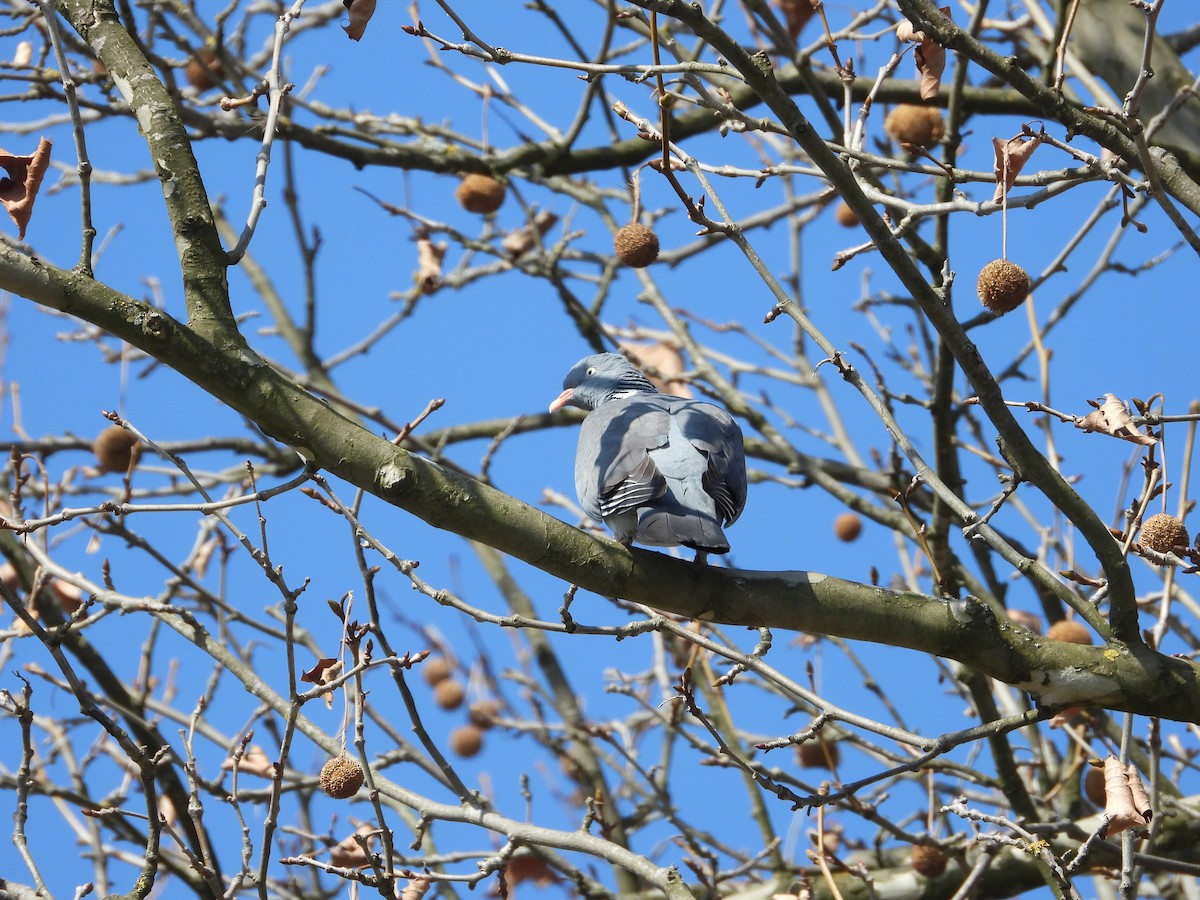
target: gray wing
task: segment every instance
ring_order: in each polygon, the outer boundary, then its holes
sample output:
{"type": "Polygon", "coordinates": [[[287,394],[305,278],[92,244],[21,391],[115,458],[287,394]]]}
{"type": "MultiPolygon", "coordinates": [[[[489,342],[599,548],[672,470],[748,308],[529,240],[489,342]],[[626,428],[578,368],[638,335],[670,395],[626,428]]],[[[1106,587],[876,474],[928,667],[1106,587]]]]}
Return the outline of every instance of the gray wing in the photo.
{"type": "Polygon", "coordinates": [[[707,457],[707,469],[703,476],[703,488],[714,500],[718,511],[726,524],[732,524],[740,515],[747,500],[747,481],[742,433],[735,420],[724,409],[699,401],[674,399],[675,413],[678,425],[687,440],[707,457]]]}
{"type": "Polygon", "coordinates": [[[584,510],[593,518],[605,518],[636,509],[661,496],[667,489],[666,483],[648,452],[666,443],[670,417],[659,397],[633,397],[607,403],[590,413],[582,424],[578,443],[575,472],[577,495],[584,510]]]}

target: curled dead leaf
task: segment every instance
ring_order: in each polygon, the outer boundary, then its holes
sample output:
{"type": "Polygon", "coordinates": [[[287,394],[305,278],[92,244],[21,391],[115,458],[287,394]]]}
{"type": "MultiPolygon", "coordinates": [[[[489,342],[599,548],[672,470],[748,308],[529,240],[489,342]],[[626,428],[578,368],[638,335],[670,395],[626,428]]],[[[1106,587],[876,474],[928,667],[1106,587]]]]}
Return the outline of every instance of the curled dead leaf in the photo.
{"type": "MultiPolygon", "coordinates": [[[[927,36],[924,32],[916,30],[910,21],[904,19],[897,27],[897,37],[900,41],[917,43],[914,53],[915,64],[921,77],[919,92],[921,99],[927,100],[936,96],[940,88],[941,77],[944,71],[946,60],[945,48],[927,36]]],[[[943,6],[938,9],[948,21],[951,17],[951,7],[943,6]]]]}
{"type": "Polygon", "coordinates": [[[172,827],[178,822],[178,815],[174,804],[170,797],[166,794],[159,794],[157,805],[159,815],[161,821],[172,827]]]}
{"type": "Polygon", "coordinates": [[[511,232],[503,239],[502,244],[504,251],[514,258],[519,257],[533,248],[536,243],[536,238],[546,234],[551,227],[558,221],[558,216],[552,212],[543,209],[535,215],[532,225],[526,225],[511,232]]]}
{"type": "Polygon", "coordinates": [[[309,670],[301,674],[300,681],[316,685],[326,684],[335,679],[342,670],[341,660],[334,658],[322,658],[309,670]]]}
{"type": "Polygon", "coordinates": [[[448,243],[435,243],[425,234],[421,234],[417,239],[418,259],[418,270],[415,276],[416,281],[422,294],[429,294],[435,291],[441,284],[443,259],[448,249],[448,243]]]}
{"type": "Polygon", "coordinates": [[[519,851],[510,858],[504,872],[505,881],[511,887],[523,882],[530,882],[539,888],[545,888],[557,882],[559,877],[542,858],[531,852],[519,851]]]}
{"type": "Polygon", "coordinates": [[[683,356],[678,347],[670,343],[661,341],[650,345],[621,343],[618,348],[628,356],[636,366],[646,372],[649,379],[661,393],[690,398],[694,396],[687,383],[676,378],[686,369],[683,356]]]}
{"type": "MultiPolygon", "coordinates": [[[[315,664],[313,668],[301,674],[300,681],[317,685],[327,684],[335,680],[343,671],[343,661],[336,658],[322,658],[315,664]]],[[[332,708],[333,700],[333,691],[327,691],[322,695],[327,708],[332,708]]]]}
{"type": "Polygon", "coordinates": [[[1153,436],[1141,432],[1134,423],[1124,403],[1112,393],[1105,393],[1103,403],[1092,400],[1087,401],[1095,408],[1094,412],[1075,422],[1076,427],[1087,432],[1096,432],[1106,434],[1141,445],[1154,445],[1159,441],[1153,436]]]}
{"type": "Polygon", "coordinates": [[[427,875],[421,875],[409,880],[407,884],[399,894],[399,900],[421,900],[428,891],[432,883],[432,879],[427,875]]]}
{"type": "Polygon", "coordinates": [[[1042,142],[1045,137],[1042,133],[1031,135],[1018,135],[1005,141],[993,137],[994,159],[993,170],[996,183],[993,202],[999,202],[1012,187],[1021,170],[1032,154],[1042,142]]]}
{"type": "Polygon", "coordinates": [[[349,18],[347,24],[342,26],[350,40],[359,41],[364,33],[367,26],[376,9],[376,0],[343,0],[343,5],[347,10],[349,18]]]}
{"type": "Polygon", "coordinates": [[[1127,784],[1131,793],[1134,807],[1147,824],[1154,817],[1149,799],[1139,773],[1133,764],[1129,764],[1126,770],[1127,784]]]}
{"type": "Polygon", "coordinates": [[[805,25],[812,17],[815,11],[812,0],[777,0],[777,5],[784,16],[789,34],[793,40],[797,38],[805,25]]]}
{"type": "Polygon", "coordinates": [[[1101,837],[1108,838],[1129,829],[1147,824],[1152,819],[1152,812],[1139,774],[1133,765],[1123,765],[1115,755],[1109,755],[1103,762],[1105,802],[1104,823],[1101,828],[1101,837]]]}
{"type": "Polygon", "coordinates": [[[274,775],[274,764],[260,745],[250,745],[242,756],[235,762],[233,755],[226,759],[220,767],[224,770],[232,770],[236,766],[238,773],[258,776],[271,779],[274,775]]]}
{"type": "Polygon", "coordinates": [[[17,156],[0,149],[0,166],[4,171],[6,177],[0,179],[0,200],[19,230],[19,238],[23,239],[32,213],[34,202],[50,160],[51,142],[42,136],[34,153],[27,156],[17,156]]]}
{"type": "Polygon", "coordinates": [[[342,840],[331,849],[330,863],[336,866],[350,868],[362,868],[370,865],[370,860],[366,852],[355,836],[367,838],[369,844],[372,837],[378,833],[378,829],[369,824],[364,823],[358,826],[355,832],[342,840]]]}

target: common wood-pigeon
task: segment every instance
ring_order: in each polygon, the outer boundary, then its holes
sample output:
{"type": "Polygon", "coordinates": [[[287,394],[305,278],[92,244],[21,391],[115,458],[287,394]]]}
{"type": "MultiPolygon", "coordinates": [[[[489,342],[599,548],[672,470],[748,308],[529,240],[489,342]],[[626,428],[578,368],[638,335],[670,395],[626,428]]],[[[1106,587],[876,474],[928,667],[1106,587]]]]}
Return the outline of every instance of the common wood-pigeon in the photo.
{"type": "Polygon", "coordinates": [[[741,429],[727,412],[709,403],[659,393],[643,373],[618,354],[604,353],[583,358],[565,375],[563,392],[550,405],[551,412],[568,404],[589,411],[580,430],[575,469],[576,490],[580,504],[590,517],[603,520],[620,542],[660,546],[685,546],[703,553],[727,553],[730,546],[722,528],[739,518],[747,498],[747,481],[741,429]]]}

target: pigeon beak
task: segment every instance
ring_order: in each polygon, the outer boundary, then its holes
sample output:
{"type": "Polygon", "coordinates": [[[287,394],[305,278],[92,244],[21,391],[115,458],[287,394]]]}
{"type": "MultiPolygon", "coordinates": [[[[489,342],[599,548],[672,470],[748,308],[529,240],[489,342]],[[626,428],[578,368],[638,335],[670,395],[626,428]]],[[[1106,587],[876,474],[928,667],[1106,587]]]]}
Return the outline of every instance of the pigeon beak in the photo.
{"type": "Polygon", "coordinates": [[[561,393],[549,406],[549,411],[553,412],[568,404],[573,395],[573,388],[568,388],[561,393]]]}

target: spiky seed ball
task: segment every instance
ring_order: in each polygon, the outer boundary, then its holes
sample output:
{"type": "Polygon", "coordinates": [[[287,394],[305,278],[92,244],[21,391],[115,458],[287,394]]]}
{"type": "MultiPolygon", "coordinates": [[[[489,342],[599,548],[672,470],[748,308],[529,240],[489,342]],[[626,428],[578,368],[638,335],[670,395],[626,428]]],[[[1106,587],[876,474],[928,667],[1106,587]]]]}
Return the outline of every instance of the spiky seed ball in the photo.
{"type": "Polygon", "coordinates": [[[120,426],[113,425],[105,429],[95,440],[92,448],[102,471],[113,473],[125,473],[129,468],[134,447],[139,443],[133,434],[120,426]]]}
{"type": "Polygon", "coordinates": [[[329,759],[321,769],[319,780],[321,788],[327,795],[336,799],[346,799],[355,795],[364,782],[364,774],[359,762],[344,756],[329,759]]]}
{"type": "Polygon", "coordinates": [[[940,112],[937,108],[910,104],[902,104],[893,108],[886,117],[884,125],[886,133],[894,140],[904,144],[910,144],[928,149],[940,142],[945,133],[945,124],[940,112]]]}
{"type": "Polygon", "coordinates": [[[211,48],[201,47],[189,59],[185,67],[185,76],[190,85],[195,89],[202,92],[218,86],[224,76],[223,64],[211,48]]]}
{"type": "Polygon", "coordinates": [[[1102,768],[1087,765],[1085,769],[1083,781],[1083,791],[1087,798],[1096,805],[1102,808],[1106,806],[1106,795],[1104,785],[1104,773],[1102,768]]]}
{"type": "Polygon", "coordinates": [[[454,710],[461,706],[465,698],[465,688],[459,681],[448,678],[439,682],[434,688],[434,700],[443,710],[454,710]]]}
{"type": "Polygon", "coordinates": [[[466,758],[473,757],[479,753],[483,744],[483,731],[475,725],[469,724],[455,729],[450,735],[449,744],[452,751],[459,756],[466,758]]]}
{"type": "Polygon", "coordinates": [[[1144,522],[1140,536],[1140,542],[1154,551],[1161,553],[1182,553],[1187,551],[1190,539],[1187,529],[1179,518],[1169,514],[1161,513],[1152,516],[1144,522]]]}
{"type": "Polygon", "coordinates": [[[853,211],[845,201],[841,201],[835,209],[835,218],[839,225],[848,228],[856,227],[860,222],[853,211]]]}
{"type": "Polygon", "coordinates": [[[473,173],[464,177],[455,192],[455,197],[463,208],[469,212],[481,214],[489,214],[498,210],[505,199],[506,191],[504,184],[489,175],[473,173]]]}
{"type": "Polygon", "coordinates": [[[451,664],[445,657],[437,656],[425,660],[421,668],[423,678],[428,685],[434,686],[450,677],[452,670],[451,664]]]}
{"type": "Polygon", "coordinates": [[[619,229],[614,236],[614,252],[624,264],[634,268],[643,268],[651,264],[658,256],[660,247],[658,238],[652,229],[640,223],[630,223],[619,229]]]}
{"type": "Polygon", "coordinates": [[[941,875],[946,869],[948,860],[946,854],[938,848],[924,845],[914,845],[911,850],[910,861],[912,868],[918,873],[928,878],[935,878],[941,875]]]}
{"type": "Polygon", "coordinates": [[[838,539],[844,542],[853,542],[860,536],[862,529],[862,520],[858,515],[852,512],[846,512],[841,514],[835,519],[833,527],[835,535],[838,539]]]}
{"type": "Polygon", "coordinates": [[[1068,620],[1064,619],[1053,623],[1047,631],[1047,637],[1055,640],[1079,644],[1088,645],[1093,643],[1092,637],[1088,628],[1076,620],[1068,620]]]}
{"type": "Polygon", "coordinates": [[[814,738],[798,746],[798,755],[801,766],[807,768],[822,768],[831,769],[840,762],[840,752],[836,742],[814,738]]]}
{"type": "Polygon", "coordinates": [[[479,728],[485,730],[494,726],[500,711],[500,704],[494,700],[487,699],[476,701],[470,705],[468,713],[469,722],[479,728]]]}
{"type": "Polygon", "coordinates": [[[1028,297],[1031,287],[1031,281],[1025,270],[1020,266],[1006,259],[996,259],[985,265],[978,276],[977,291],[982,304],[995,315],[1002,315],[1015,309],[1028,297]]]}

